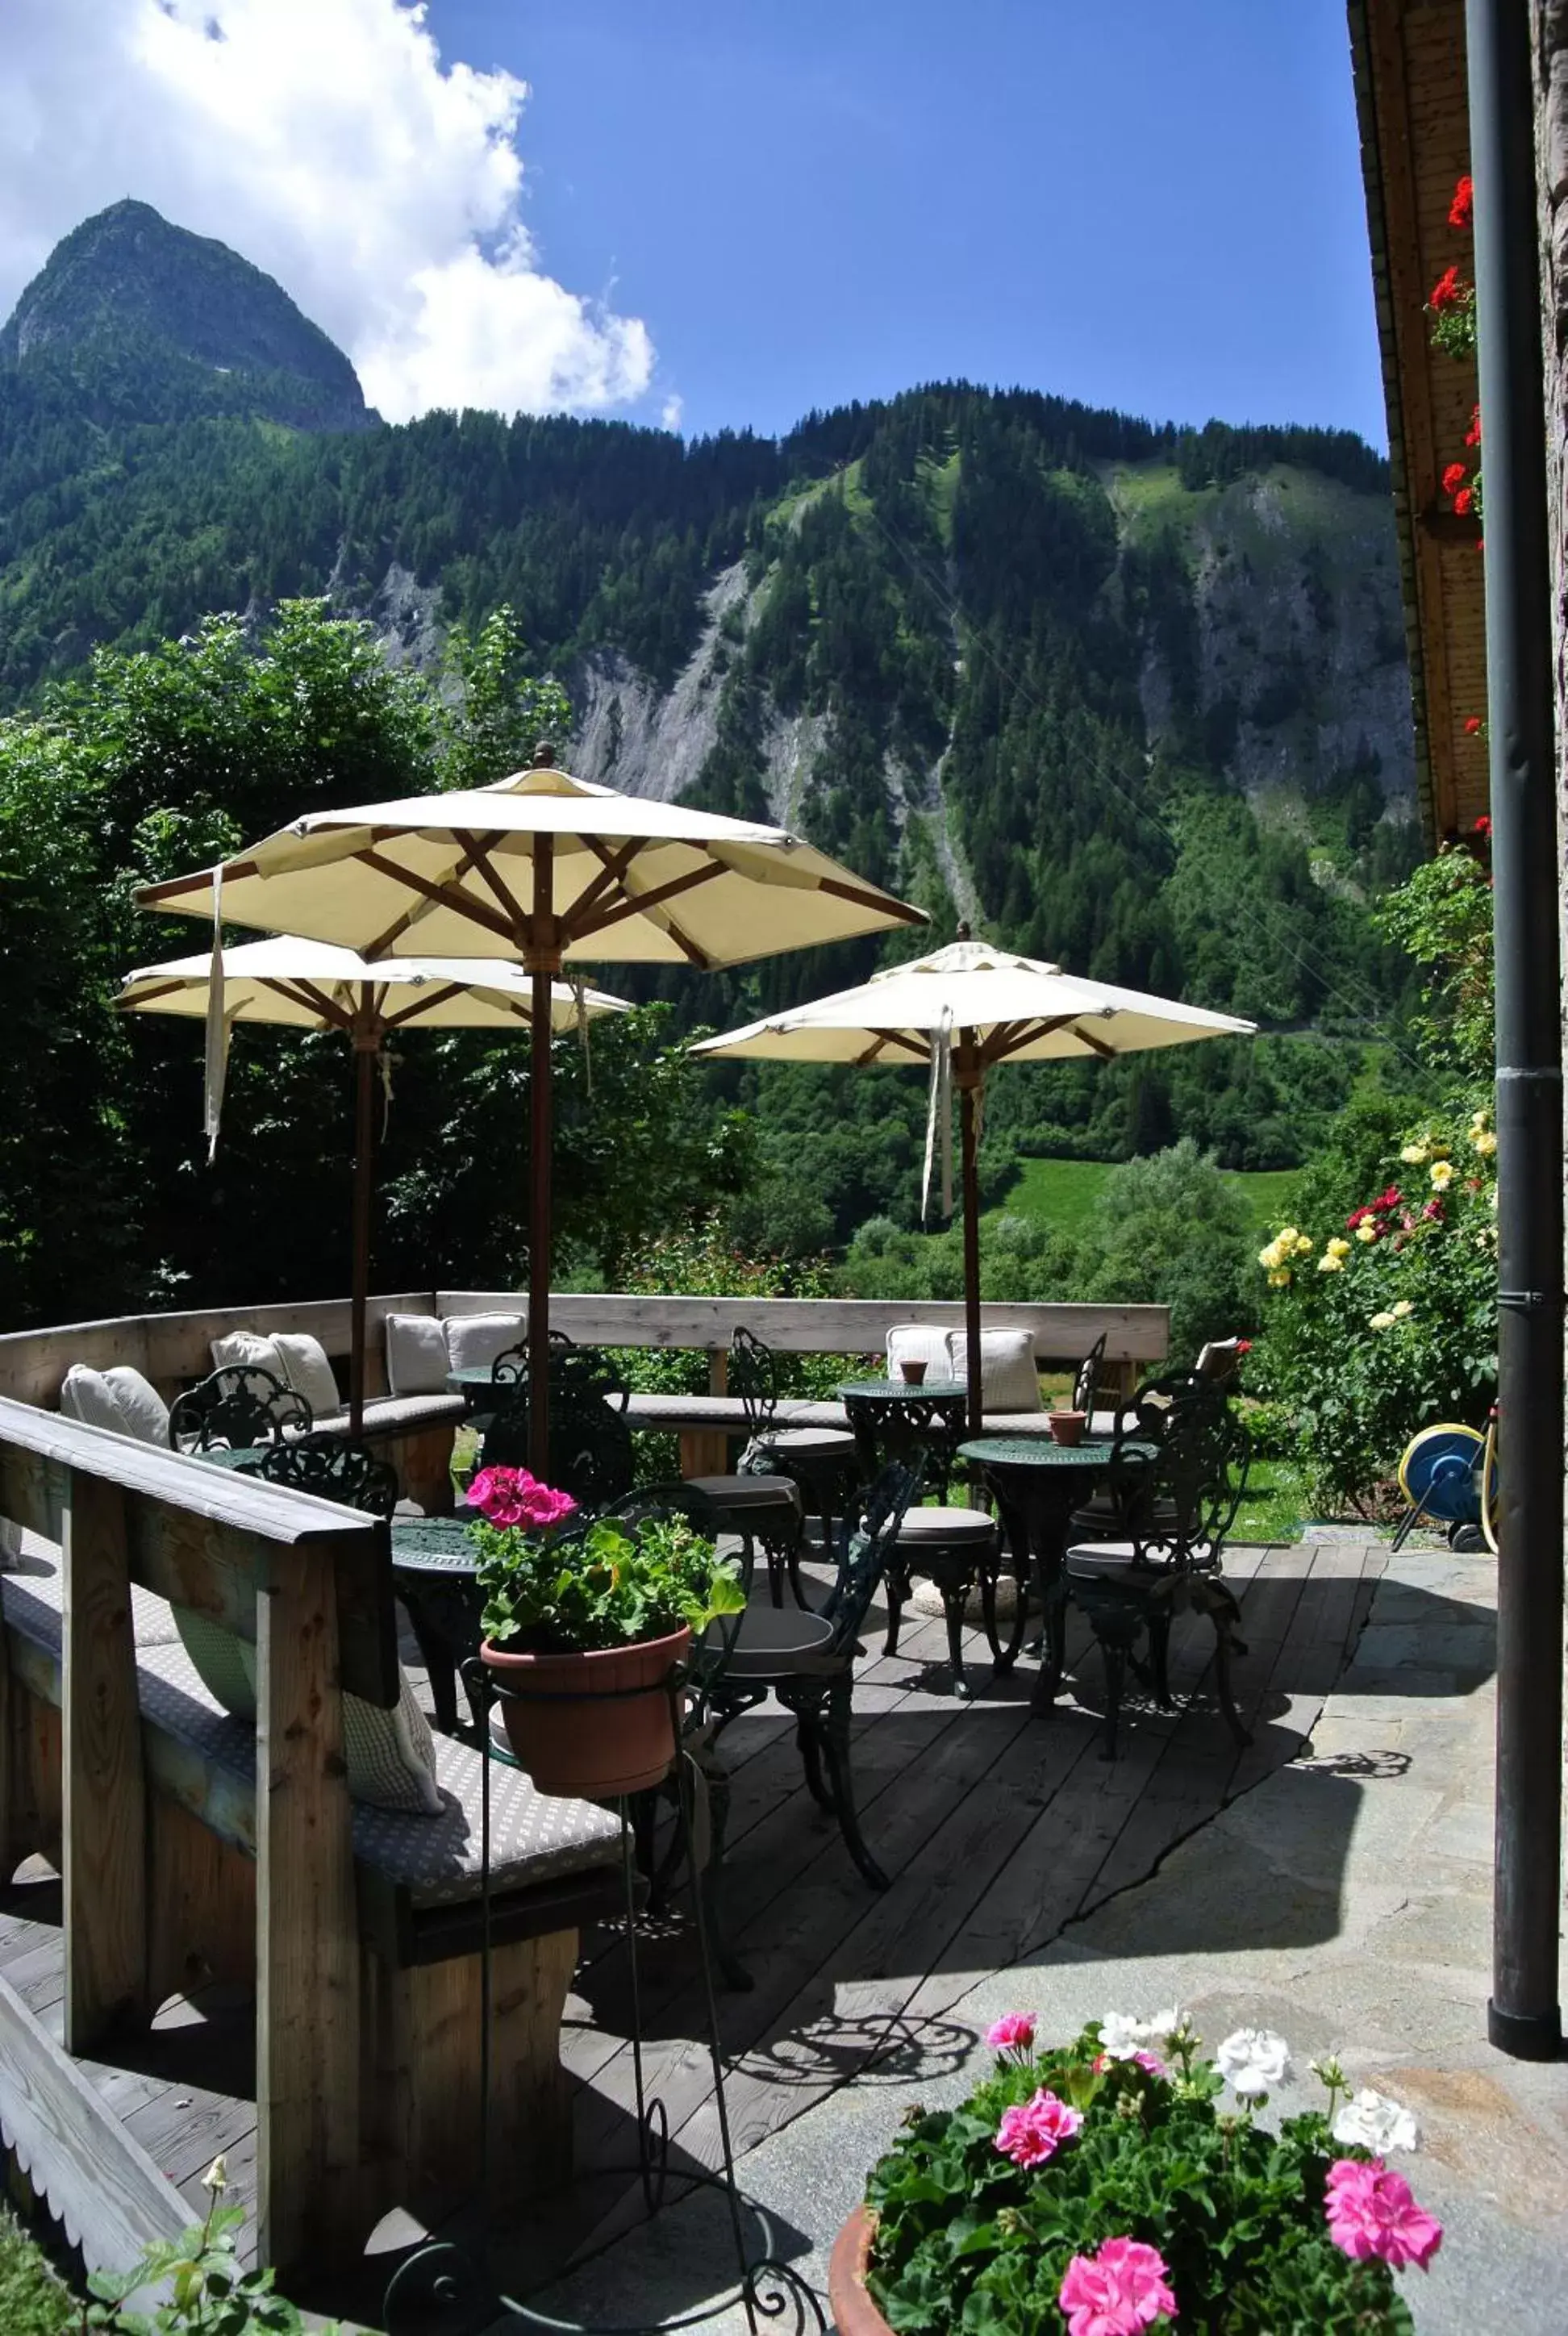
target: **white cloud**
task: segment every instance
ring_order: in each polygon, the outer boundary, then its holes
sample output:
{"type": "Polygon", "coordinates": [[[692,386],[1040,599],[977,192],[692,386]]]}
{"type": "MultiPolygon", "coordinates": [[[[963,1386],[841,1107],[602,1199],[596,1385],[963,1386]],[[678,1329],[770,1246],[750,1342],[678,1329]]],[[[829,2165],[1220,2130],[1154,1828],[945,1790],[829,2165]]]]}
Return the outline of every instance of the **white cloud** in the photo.
{"type": "Polygon", "coordinates": [[[509,73],[443,63],[421,8],[389,0],[4,0],[5,40],[0,44],[0,314],[5,313],[57,239],[84,217],[129,194],[150,202],[180,225],[225,240],[273,276],[353,358],[370,400],[394,420],[441,404],[531,410],[600,408],[640,396],[651,380],[655,352],[644,324],[570,292],[545,274],[519,212],[523,172],[514,137],[528,86],[509,73]]]}
{"type": "Polygon", "coordinates": [[[662,405],[660,416],[662,426],[667,431],[679,432],[685,409],[683,399],[679,394],[671,394],[666,397],[662,405]]]}

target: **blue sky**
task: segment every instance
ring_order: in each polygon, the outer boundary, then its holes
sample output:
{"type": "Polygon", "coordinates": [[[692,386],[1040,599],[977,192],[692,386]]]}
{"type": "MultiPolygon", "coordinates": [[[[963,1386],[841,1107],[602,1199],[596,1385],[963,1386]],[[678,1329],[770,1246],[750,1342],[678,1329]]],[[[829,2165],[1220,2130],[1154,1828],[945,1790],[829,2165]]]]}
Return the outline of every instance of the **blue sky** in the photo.
{"type": "Polygon", "coordinates": [[[1343,0],[430,0],[428,21],[444,63],[509,69],[532,86],[517,140],[526,165],[522,214],[549,275],[645,323],[658,354],[654,383],[634,410],[652,419],[677,395],[687,432],[749,424],[772,433],[806,411],[946,375],[1039,387],[1163,419],[1296,422],[1350,427],[1385,443],[1343,0]]]}

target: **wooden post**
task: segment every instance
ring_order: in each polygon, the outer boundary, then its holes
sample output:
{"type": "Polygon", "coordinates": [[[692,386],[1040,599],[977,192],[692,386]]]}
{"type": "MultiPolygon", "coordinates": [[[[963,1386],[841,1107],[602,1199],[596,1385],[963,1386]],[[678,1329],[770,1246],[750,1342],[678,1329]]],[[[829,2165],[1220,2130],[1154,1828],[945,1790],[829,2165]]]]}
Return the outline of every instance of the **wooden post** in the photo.
{"type": "Polygon", "coordinates": [[[553,912],[553,839],[546,833],[533,838],[533,896],[526,967],[531,975],[531,1188],[528,1343],[530,1386],[530,1463],[535,1476],[549,1479],[549,1314],[551,1236],[553,978],[561,967],[553,912]]]}
{"type": "Polygon", "coordinates": [[[352,1243],[350,1383],[350,1434],[356,1438],[362,1434],[365,1380],[366,1316],[370,1272],[371,1213],[375,1140],[375,1081],[381,1032],[373,1017],[373,994],[370,983],[360,984],[360,1007],[353,1032],[355,1070],[355,1120],[352,1243]]]}
{"type": "Polygon", "coordinates": [[[954,1046],[954,1066],[960,1098],[961,1202],[967,1362],[968,1435],[973,1438],[984,1434],[979,1232],[977,1099],[979,1078],[972,1034],[965,1032],[954,1046]]]}
{"type": "Polygon", "coordinates": [[[258,1543],[257,1921],[258,2255],[281,2271],[358,2252],[356,2180],[359,2127],[357,1925],[338,1664],[338,1639],[333,1567],[326,1555],[258,1543]]]}
{"type": "Polygon", "coordinates": [[[72,1470],[63,1526],[63,1890],[65,1976],[63,2041],[72,2054],[87,2052],[128,2011],[144,2012],[147,1967],[146,1816],[123,1492],[117,1484],[72,1470]]]}

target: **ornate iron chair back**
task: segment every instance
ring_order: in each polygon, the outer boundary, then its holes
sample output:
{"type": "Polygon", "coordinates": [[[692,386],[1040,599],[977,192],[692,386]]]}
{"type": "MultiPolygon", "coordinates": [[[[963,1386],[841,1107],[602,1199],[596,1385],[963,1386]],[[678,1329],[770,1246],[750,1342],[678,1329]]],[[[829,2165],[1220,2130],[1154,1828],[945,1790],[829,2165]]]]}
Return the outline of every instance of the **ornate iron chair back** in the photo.
{"type": "MultiPolygon", "coordinates": [[[[597,1350],[581,1348],[561,1334],[551,1333],[549,1481],[589,1510],[599,1510],[630,1492],[635,1475],[635,1454],[627,1416],[628,1390],[597,1350]]],[[[492,1419],[482,1447],[481,1465],[530,1465],[529,1385],[525,1353],[512,1377],[497,1382],[508,1398],[492,1419]]],[[[519,1349],[498,1359],[495,1368],[515,1361],[519,1349]]]]}
{"type": "Polygon", "coordinates": [[[256,1473],[269,1482],[317,1495],[383,1519],[391,1519],[400,1494],[395,1468],[377,1457],[366,1445],[328,1433],[315,1432],[273,1445],[265,1452],[256,1473]]]}
{"type": "Polygon", "coordinates": [[[1119,1418],[1109,1469],[1111,1485],[1140,1563],[1171,1569],[1217,1568],[1222,1546],[1244,1494],[1251,1446],[1244,1425],[1226,1399],[1222,1383],[1191,1372],[1145,1383],[1119,1418]],[[1152,1460],[1124,1450],[1132,1444],[1155,1446],[1152,1460]]]}
{"type": "Polygon", "coordinates": [[[1092,1414],[1108,1334],[1103,1331],[1078,1366],[1074,1377],[1071,1408],[1087,1415],[1092,1414]]]}
{"type": "Polygon", "coordinates": [[[772,1426],[778,1397],[776,1363],[772,1350],[745,1328],[738,1327],[733,1334],[728,1360],[728,1391],[740,1399],[745,1415],[747,1437],[754,1438],[772,1426]]]}
{"type": "MultiPolygon", "coordinates": [[[[628,1389],[603,1349],[581,1347],[563,1331],[553,1330],[549,1333],[550,1371],[552,1397],[558,1388],[574,1393],[590,1386],[606,1397],[617,1400],[622,1412],[628,1407],[628,1389]]],[[[526,1344],[504,1350],[492,1366],[492,1384],[498,1387],[515,1387],[526,1394],[529,1378],[529,1351],[526,1344]]]]}
{"type": "Polygon", "coordinates": [[[918,1459],[912,1465],[895,1459],[882,1467],[866,1492],[862,1513],[849,1535],[846,1550],[834,1582],[819,1611],[834,1626],[831,1652],[842,1655],[854,1647],[873,1598],[884,1576],[907,1510],[920,1496],[922,1471],[918,1459]]]}
{"type": "Polygon", "coordinates": [[[177,1397],[170,1411],[169,1436],[171,1448],[188,1452],[226,1447],[232,1449],[281,1443],[287,1431],[309,1432],[314,1422],[310,1405],[265,1368],[253,1365],[224,1366],[177,1397]]]}

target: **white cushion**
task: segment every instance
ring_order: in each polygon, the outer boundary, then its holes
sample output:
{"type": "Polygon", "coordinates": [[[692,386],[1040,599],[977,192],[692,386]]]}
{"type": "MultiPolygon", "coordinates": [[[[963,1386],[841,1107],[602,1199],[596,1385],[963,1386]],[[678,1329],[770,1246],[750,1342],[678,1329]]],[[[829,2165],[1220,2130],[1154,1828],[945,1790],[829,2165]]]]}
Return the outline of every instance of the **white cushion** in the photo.
{"type": "MultiPolygon", "coordinates": [[[[988,1410],[1037,1411],[1042,1408],[1038,1372],[1035,1362],[1032,1333],[1027,1329],[981,1330],[981,1388],[983,1407],[988,1410]]],[[[952,1334],[952,1375],[962,1382],[968,1376],[968,1337],[962,1332],[952,1334]]]]}
{"type": "Polygon", "coordinates": [[[287,1374],[281,1355],[274,1339],[251,1331],[239,1330],[211,1340],[209,1349],[215,1368],[248,1366],[265,1368],[283,1384],[287,1385],[287,1374]]]}
{"type": "Polygon", "coordinates": [[[927,1363],[927,1378],[937,1380],[954,1377],[951,1334],[944,1329],[920,1325],[899,1325],[889,1329],[886,1340],[888,1377],[895,1381],[901,1377],[901,1364],[906,1360],[927,1363]]]}
{"type": "Polygon", "coordinates": [[[151,1382],[141,1372],[129,1366],[113,1366],[102,1375],[117,1397],[127,1422],[127,1432],[150,1444],[168,1447],[170,1409],[151,1382]]]}
{"type": "Polygon", "coordinates": [[[308,1404],[314,1418],[320,1419],[336,1413],[343,1404],[330,1361],[320,1341],[309,1334],[278,1332],[272,1341],[282,1362],[287,1384],[308,1404]]]}
{"type": "Polygon", "coordinates": [[[524,1318],[516,1312],[446,1317],[445,1327],[450,1369],[489,1368],[502,1352],[521,1343],[524,1318]]]}
{"type": "Polygon", "coordinates": [[[989,1542],[998,1536],[998,1529],[994,1519],[986,1512],[963,1508],[911,1506],[905,1514],[897,1536],[900,1544],[930,1541],[955,1542],[961,1541],[989,1542]]]}
{"type": "Polygon", "coordinates": [[[390,1313],[385,1320],[385,1349],[388,1386],[394,1397],[446,1392],[446,1375],[452,1367],[449,1357],[446,1325],[439,1317],[390,1313]]]}
{"type": "Polygon", "coordinates": [[[1195,1375],[1205,1378],[1222,1380],[1231,1376],[1239,1366],[1241,1341],[1238,1336],[1225,1340],[1207,1342],[1201,1350],[1194,1365],[1195,1375]]]}
{"type": "Polygon", "coordinates": [[[60,1393],[60,1411],[68,1417],[117,1434],[129,1436],[134,1433],[116,1389],[104,1375],[85,1365],[73,1365],[67,1370],[60,1393]]]}

